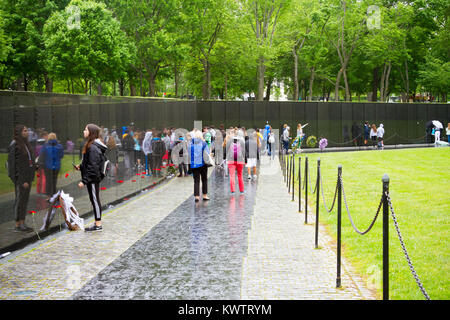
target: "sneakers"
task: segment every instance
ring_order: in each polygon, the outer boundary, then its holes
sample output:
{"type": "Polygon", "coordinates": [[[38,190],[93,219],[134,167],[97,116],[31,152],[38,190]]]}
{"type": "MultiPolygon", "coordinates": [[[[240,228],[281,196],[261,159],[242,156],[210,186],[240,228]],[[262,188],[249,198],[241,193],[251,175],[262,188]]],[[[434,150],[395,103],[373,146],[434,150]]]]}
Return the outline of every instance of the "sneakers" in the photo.
{"type": "Polygon", "coordinates": [[[102,226],[98,226],[94,224],[92,227],[85,228],[85,232],[100,231],[102,230],[102,226]]]}
{"type": "Polygon", "coordinates": [[[33,229],[23,224],[19,226],[17,228],[17,225],[14,229],[15,232],[29,232],[33,231],[33,229]]]}
{"type": "Polygon", "coordinates": [[[248,180],[249,180],[253,177],[251,175],[248,175],[248,180]]]}
{"type": "Polygon", "coordinates": [[[257,175],[253,175],[253,179],[256,180],[257,179],[257,175]]]}

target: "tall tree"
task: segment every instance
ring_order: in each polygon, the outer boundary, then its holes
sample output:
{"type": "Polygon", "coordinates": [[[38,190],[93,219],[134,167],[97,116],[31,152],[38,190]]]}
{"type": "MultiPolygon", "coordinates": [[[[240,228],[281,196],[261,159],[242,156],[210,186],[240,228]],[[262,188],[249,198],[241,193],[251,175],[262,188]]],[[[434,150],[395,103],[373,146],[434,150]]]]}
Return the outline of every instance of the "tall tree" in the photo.
{"type": "Polygon", "coordinates": [[[284,12],[290,0],[241,0],[241,4],[246,11],[249,23],[250,23],[253,30],[258,50],[258,70],[257,74],[258,90],[256,98],[258,101],[262,101],[264,97],[264,89],[265,83],[264,78],[268,61],[273,57],[274,53],[273,46],[274,38],[280,18],[284,12]]]}
{"type": "Polygon", "coordinates": [[[132,44],[128,43],[118,21],[113,18],[112,14],[103,3],[92,1],[72,0],[68,7],[74,9],[54,13],[48,20],[44,28],[44,34],[47,57],[46,58],[47,67],[51,74],[60,79],[82,79],[81,85],[87,95],[89,87],[89,81],[114,81],[123,77],[130,62],[132,44]]]}

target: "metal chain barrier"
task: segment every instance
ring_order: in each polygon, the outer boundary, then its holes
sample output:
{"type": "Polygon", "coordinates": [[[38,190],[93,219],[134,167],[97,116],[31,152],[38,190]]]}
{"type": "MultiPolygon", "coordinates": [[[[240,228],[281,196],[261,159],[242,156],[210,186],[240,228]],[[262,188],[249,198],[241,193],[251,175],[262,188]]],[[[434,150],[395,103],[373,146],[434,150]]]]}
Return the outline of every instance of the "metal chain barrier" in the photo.
{"type": "MultiPolygon", "coordinates": [[[[317,190],[317,178],[316,181],[314,190],[313,192],[312,185],[310,190],[309,188],[309,190],[311,194],[315,194],[315,193],[317,190]]],[[[310,175],[310,170],[308,170],[308,177],[309,181],[312,181],[310,175]]]]}
{"type": "Polygon", "coordinates": [[[319,167],[320,183],[320,187],[322,195],[323,201],[324,206],[328,213],[331,213],[334,207],[336,198],[337,196],[338,186],[339,180],[338,183],[336,185],[336,187],[333,201],[331,207],[331,209],[328,209],[325,202],[324,191],[322,179],[321,169],[319,167]]]}
{"type": "Polygon", "coordinates": [[[390,197],[388,193],[386,193],[386,195],[391,213],[393,218],[394,223],[399,239],[401,246],[410,269],[413,276],[422,293],[427,300],[431,300],[429,296],[423,286],[414,268],[408,253],[405,246],[398,224],[394,211],[390,197]]]}
{"type": "Polygon", "coordinates": [[[383,203],[383,195],[381,198],[377,211],[373,220],[367,230],[363,232],[359,230],[358,229],[355,225],[352,218],[350,213],[349,210],[346,199],[346,195],[344,189],[342,181],[342,177],[340,180],[343,196],[344,202],[348,215],[350,221],[353,228],[358,234],[363,235],[364,235],[369,232],[372,228],[377,219],[378,216],[383,203]]]}

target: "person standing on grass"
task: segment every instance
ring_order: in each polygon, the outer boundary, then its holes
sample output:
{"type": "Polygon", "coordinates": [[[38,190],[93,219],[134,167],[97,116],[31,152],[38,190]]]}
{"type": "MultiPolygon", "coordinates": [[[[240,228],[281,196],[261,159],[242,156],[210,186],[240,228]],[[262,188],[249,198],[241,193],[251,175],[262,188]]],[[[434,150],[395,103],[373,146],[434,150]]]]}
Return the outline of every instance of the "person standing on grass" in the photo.
{"type": "Polygon", "coordinates": [[[42,148],[40,158],[44,165],[44,169],[46,180],[46,192],[47,196],[52,197],[57,191],[57,180],[58,176],[61,166],[61,160],[64,156],[64,151],[62,145],[58,143],[57,138],[55,133],[51,132],[48,136],[48,140],[47,141],[42,148]]]}
{"type": "Polygon", "coordinates": [[[202,199],[206,201],[211,199],[207,196],[208,190],[208,168],[205,164],[204,159],[204,154],[210,152],[208,145],[203,139],[203,133],[198,129],[194,131],[193,137],[188,148],[188,150],[190,161],[190,167],[193,174],[194,182],[194,192],[195,202],[198,202],[200,199],[200,179],[202,184],[202,199]]]}
{"type": "Polygon", "coordinates": [[[104,161],[107,148],[100,139],[100,133],[101,129],[95,124],[88,124],[84,129],[83,134],[86,141],[82,151],[82,161],[80,165],[75,166],[76,169],[81,171],[81,181],[78,185],[81,190],[85,185],[87,188],[90,200],[93,207],[95,221],[94,225],[85,229],[86,232],[97,231],[102,231],[102,223],[101,219],[102,211],[99,193],[99,186],[102,179],[102,168],[104,161]]]}
{"type": "Polygon", "coordinates": [[[7,162],[8,166],[8,175],[15,186],[15,200],[14,204],[15,222],[14,232],[29,232],[34,230],[25,225],[25,220],[30,192],[36,169],[35,163],[35,159],[32,148],[28,140],[28,131],[26,125],[18,124],[14,130],[14,137],[8,149],[8,158],[7,162]]]}

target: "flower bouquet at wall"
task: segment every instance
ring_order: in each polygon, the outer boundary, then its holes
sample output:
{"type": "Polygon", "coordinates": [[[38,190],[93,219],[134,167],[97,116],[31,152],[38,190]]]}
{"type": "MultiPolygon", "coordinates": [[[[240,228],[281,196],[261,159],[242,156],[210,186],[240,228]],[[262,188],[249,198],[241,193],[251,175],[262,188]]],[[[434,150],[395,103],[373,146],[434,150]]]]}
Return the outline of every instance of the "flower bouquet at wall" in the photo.
{"type": "Polygon", "coordinates": [[[316,146],[317,142],[317,138],[314,136],[309,136],[306,142],[307,146],[310,148],[314,148],[316,146]]]}
{"type": "Polygon", "coordinates": [[[320,139],[319,143],[319,147],[322,152],[326,147],[327,147],[328,143],[326,138],[321,138],[323,139],[320,139]]]}

